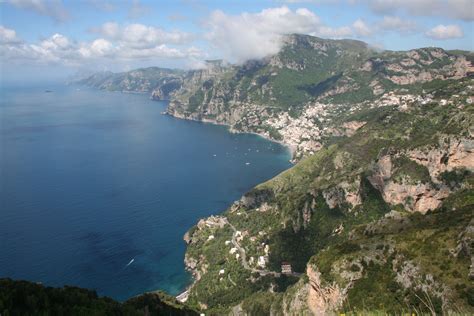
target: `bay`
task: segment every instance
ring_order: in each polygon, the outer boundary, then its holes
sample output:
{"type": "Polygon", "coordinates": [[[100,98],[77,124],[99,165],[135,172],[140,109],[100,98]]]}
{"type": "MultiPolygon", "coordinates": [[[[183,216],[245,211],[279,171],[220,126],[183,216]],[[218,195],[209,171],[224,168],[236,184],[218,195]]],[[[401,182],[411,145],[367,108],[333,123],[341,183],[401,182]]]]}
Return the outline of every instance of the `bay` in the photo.
{"type": "Polygon", "coordinates": [[[108,92],[73,86],[44,84],[27,86],[2,86],[0,96],[0,277],[28,280],[54,286],[71,285],[94,289],[100,294],[123,300],[147,291],[161,289],[175,295],[190,283],[190,276],[185,272],[183,262],[185,247],[182,238],[185,232],[201,218],[219,213],[255,185],[290,167],[290,152],[281,145],[250,134],[232,134],[224,127],[177,119],[162,114],[168,103],[152,101],[147,95],[108,92]]]}

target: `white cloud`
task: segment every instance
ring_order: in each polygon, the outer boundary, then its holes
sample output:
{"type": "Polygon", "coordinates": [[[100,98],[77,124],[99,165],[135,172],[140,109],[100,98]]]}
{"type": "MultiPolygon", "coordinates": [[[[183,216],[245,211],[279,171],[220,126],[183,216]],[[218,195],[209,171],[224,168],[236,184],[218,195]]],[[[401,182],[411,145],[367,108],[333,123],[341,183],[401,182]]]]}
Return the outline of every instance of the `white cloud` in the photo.
{"type": "Polygon", "coordinates": [[[450,9],[449,13],[451,17],[457,18],[468,21],[473,21],[474,19],[474,2],[471,0],[448,0],[447,5],[450,9]]]}
{"type": "Polygon", "coordinates": [[[150,9],[150,8],[141,4],[139,0],[133,0],[130,8],[128,13],[128,17],[131,19],[137,19],[149,13],[150,9]]]}
{"type": "Polygon", "coordinates": [[[456,38],[460,38],[464,36],[462,29],[457,25],[439,25],[426,32],[425,34],[427,37],[438,40],[444,40],[456,38]]]}
{"type": "Polygon", "coordinates": [[[372,31],[368,25],[361,19],[357,19],[352,25],[353,28],[356,35],[360,37],[367,37],[372,35],[372,31]]]}
{"type": "Polygon", "coordinates": [[[120,63],[128,61],[151,61],[159,59],[186,59],[193,60],[204,57],[204,53],[196,47],[181,48],[171,47],[172,42],[179,42],[173,34],[155,39],[153,31],[150,35],[146,26],[132,26],[126,33],[127,28],[116,27],[112,22],[101,28],[108,37],[97,38],[91,41],[77,42],[58,33],[36,43],[26,43],[19,40],[14,30],[0,26],[0,54],[2,61],[18,61],[36,64],[58,64],[75,66],[90,63],[102,62],[109,63],[120,63]],[[138,44],[137,40],[143,40],[146,44],[138,44]],[[171,41],[167,43],[163,43],[164,38],[171,41]],[[132,37],[134,33],[138,34],[137,38],[132,37]]]}
{"type": "Polygon", "coordinates": [[[385,16],[381,21],[369,24],[362,19],[355,20],[352,24],[338,27],[331,27],[327,25],[313,12],[304,8],[294,10],[284,7],[265,9],[258,13],[243,13],[239,15],[230,15],[218,10],[213,12],[204,24],[209,30],[206,37],[214,47],[218,49],[221,56],[231,61],[241,62],[251,59],[256,59],[277,53],[283,44],[283,34],[299,33],[328,38],[347,38],[354,37],[365,38],[380,34],[387,31],[394,31],[404,33],[416,30],[416,24],[410,20],[401,19],[397,17],[385,16]]]}
{"type": "Polygon", "coordinates": [[[122,44],[136,48],[151,48],[163,44],[188,44],[195,38],[192,34],[180,31],[172,31],[168,32],[162,29],[141,24],[130,24],[125,26],[121,26],[114,22],[109,22],[102,25],[101,27],[92,29],[93,32],[98,33],[110,40],[118,41],[122,44]]]}
{"type": "Polygon", "coordinates": [[[397,31],[403,33],[408,33],[413,32],[417,30],[417,26],[415,22],[410,20],[401,19],[400,17],[394,16],[384,16],[382,21],[379,22],[377,26],[383,30],[390,31],[397,31]]]}
{"type": "Polygon", "coordinates": [[[1,25],[0,26],[0,44],[18,43],[20,41],[16,34],[15,30],[7,28],[1,25]]]}
{"type": "Polygon", "coordinates": [[[50,17],[59,22],[63,22],[69,19],[69,13],[65,8],[61,0],[8,0],[6,1],[15,7],[36,12],[38,14],[50,17]]]}
{"type": "Polygon", "coordinates": [[[117,8],[115,4],[113,2],[104,0],[87,0],[88,3],[95,8],[104,12],[111,12],[116,10],[117,8]]]}
{"type": "Polygon", "coordinates": [[[121,32],[119,24],[114,22],[106,22],[108,23],[104,23],[101,27],[92,29],[92,32],[99,33],[104,36],[108,38],[114,39],[118,38],[121,32]]]}
{"type": "Polygon", "coordinates": [[[90,52],[92,57],[100,57],[109,56],[115,51],[114,47],[112,43],[104,39],[99,38],[95,40],[90,44],[88,48],[90,52]]]}
{"type": "Polygon", "coordinates": [[[41,47],[48,50],[64,50],[69,49],[71,45],[68,38],[60,34],[56,33],[48,39],[44,40],[40,43],[41,47]]]}
{"type": "Polygon", "coordinates": [[[317,32],[314,33],[314,35],[331,38],[342,38],[349,37],[353,35],[353,31],[350,27],[346,26],[335,28],[324,26],[322,26],[318,28],[317,32]]]}
{"type": "Polygon", "coordinates": [[[359,2],[366,2],[374,12],[382,14],[392,14],[399,10],[404,11],[409,14],[417,16],[441,16],[468,21],[474,20],[474,2],[471,0],[359,0],[359,2]]]}
{"type": "Polygon", "coordinates": [[[226,59],[233,61],[242,62],[249,59],[256,59],[277,53],[281,47],[284,34],[298,33],[337,37],[346,36],[352,33],[348,27],[334,29],[324,25],[316,14],[305,8],[301,8],[294,11],[285,6],[284,7],[265,9],[258,13],[243,13],[239,15],[229,15],[219,10],[212,12],[205,25],[209,30],[206,37],[214,47],[220,50],[226,59]]]}

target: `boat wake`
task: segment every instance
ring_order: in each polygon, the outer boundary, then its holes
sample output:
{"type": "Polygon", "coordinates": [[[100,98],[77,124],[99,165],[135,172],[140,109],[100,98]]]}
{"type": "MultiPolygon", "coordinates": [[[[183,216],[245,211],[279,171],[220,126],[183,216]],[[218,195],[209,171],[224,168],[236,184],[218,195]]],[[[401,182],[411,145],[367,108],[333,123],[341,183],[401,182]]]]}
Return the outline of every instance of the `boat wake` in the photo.
{"type": "Polygon", "coordinates": [[[125,266],[125,268],[129,266],[133,263],[135,259],[133,258],[132,258],[129,263],[125,266]]]}

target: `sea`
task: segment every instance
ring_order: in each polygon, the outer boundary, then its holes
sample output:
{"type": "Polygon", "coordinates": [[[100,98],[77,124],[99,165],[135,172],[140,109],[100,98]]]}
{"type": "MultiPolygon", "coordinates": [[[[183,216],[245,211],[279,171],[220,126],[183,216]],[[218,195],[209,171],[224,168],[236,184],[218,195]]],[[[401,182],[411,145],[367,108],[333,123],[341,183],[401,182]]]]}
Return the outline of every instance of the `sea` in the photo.
{"type": "Polygon", "coordinates": [[[255,135],[230,133],[226,127],[178,119],[163,114],[168,102],[150,100],[149,95],[102,91],[81,86],[46,83],[2,85],[0,89],[0,277],[37,282],[50,286],[70,285],[92,289],[103,295],[122,301],[147,291],[161,290],[176,295],[192,281],[184,266],[185,245],[182,235],[200,219],[223,211],[254,186],[291,167],[288,148],[255,135]]]}

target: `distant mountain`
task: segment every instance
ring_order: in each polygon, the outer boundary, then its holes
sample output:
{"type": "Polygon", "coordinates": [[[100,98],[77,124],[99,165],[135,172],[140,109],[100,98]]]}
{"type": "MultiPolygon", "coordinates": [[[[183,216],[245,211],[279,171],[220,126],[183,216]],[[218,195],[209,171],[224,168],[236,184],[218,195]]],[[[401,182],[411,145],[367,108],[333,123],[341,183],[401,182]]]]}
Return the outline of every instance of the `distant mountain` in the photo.
{"type": "Polygon", "coordinates": [[[473,69],[471,65],[472,55],[453,54],[438,48],[426,48],[406,52],[376,51],[363,42],[351,40],[327,40],[305,35],[291,35],[286,39],[285,44],[278,54],[259,61],[249,61],[243,65],[224,68],[212,76],[206,76],[199,80],[193,77],[190,83],[184,83],[185,88],[175,92],[167,112],[175,116],[190,119],[211,121],[231,126],[234,130],[256,132],[276,140],[281,140],[295,149],[295,158],[299,159],[308,153],[313,153],[336,137],[346,133],[329,122],[340,115],[336,109],[358,103],[375,101],[391,92],[420,95],[424,90],[426,95],[432,90],[447,83],[448,79],[456,80],[466,77],[473,69]],[[322,123],[320,116],[315,122],[303,118],[313,115],[306,111],[323,107],[326,114],[322,123]]]}
{"type": "Polygon", "coordinates": [[[153,67],[149,67],[121,73],[103,72],[96,73],[76,81],[78,83],[105,90],[112,91],[147,93],[154,91],[155,98],[168,99],[171,93],[181,87],[183,78],[185,72],[181,70],[153,67]]]}

